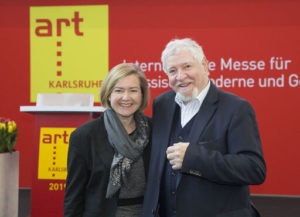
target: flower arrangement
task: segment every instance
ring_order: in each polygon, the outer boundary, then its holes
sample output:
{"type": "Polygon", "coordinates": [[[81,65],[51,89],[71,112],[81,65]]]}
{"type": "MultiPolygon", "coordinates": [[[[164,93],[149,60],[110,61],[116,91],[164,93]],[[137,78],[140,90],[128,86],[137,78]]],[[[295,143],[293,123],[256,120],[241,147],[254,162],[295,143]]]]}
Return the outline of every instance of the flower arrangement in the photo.
{"type": "Polygon", "coordinates": [[[9,119],[3,118],[0,117],[0,153],[6,152],[10,152],[14,151],[14,147],[16,143],[17,133],[17,127],[15,121],[9,119]]]}

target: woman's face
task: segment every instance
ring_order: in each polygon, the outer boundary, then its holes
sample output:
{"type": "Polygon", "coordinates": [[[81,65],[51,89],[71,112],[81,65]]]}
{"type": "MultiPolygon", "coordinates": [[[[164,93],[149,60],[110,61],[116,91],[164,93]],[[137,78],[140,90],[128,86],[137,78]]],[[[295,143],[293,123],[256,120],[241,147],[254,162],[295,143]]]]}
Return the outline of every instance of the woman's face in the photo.
{"type": "Polygon", "coordinates": [[[142,94],[139,79],[137,75],[131,75],[124,77],[118,81],[114,87],[110,96],[109,99],[112,109],[116,112],[117,116],[121,119],[128,118],[132,118],[134,113],[140,108],[142,101],[142,94]]]}

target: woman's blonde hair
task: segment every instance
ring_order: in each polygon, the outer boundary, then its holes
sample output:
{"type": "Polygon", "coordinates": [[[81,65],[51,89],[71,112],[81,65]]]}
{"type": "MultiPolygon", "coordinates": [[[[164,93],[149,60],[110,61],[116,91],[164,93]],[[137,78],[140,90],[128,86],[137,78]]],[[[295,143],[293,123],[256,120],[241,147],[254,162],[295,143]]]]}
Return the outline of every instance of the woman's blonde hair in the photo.
{"type": "Polygon", "coordinates": [[[140,111],[144,111],[148,105],[149,99],[149,94],[148,83],[146,78],[142,70],[136,65],[132,63],[122,63],[112,68],[102,83],[100,89],[100,101],[103,107],[112,109],[109,99],[113,89],[118,81],[123,78],[130,75],[137,75],[139,79],[141,91],[142,93],[142,101],[141,105],[139,109],[140,111]]]}

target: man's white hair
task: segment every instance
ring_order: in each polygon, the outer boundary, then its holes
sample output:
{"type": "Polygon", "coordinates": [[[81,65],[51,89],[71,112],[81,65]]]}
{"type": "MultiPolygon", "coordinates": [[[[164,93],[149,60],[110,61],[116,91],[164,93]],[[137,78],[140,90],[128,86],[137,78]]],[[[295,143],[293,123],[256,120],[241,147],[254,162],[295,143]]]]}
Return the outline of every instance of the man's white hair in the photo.
{"type": "Polygon", "coordinates": [[[202,48],[198,43],[193,40],[189,38],[186,38],[182,39],[175,39],[170,41],[166,46],[163,52],[162,51],[161,60],[163,65],[163,69],[167,74],[167,70],[166,59],[170,56],[178,54],[180,51],[185,50],[189,51],[195,59],[197,61],[201,64],[204,57],[205,56],[202,48]]]}

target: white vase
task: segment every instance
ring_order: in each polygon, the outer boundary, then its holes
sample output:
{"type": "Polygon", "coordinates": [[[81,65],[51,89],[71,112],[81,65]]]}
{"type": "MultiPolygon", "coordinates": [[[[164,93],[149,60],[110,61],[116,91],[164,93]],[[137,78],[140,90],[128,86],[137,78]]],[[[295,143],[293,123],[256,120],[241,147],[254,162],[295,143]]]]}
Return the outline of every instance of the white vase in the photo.
{"type": "Polygon", "coordinates": [[[19,152],[15,151],[16,152],[8,153],[0,153],[0,217],[18,217],[18,212],[19,190],[19,152]]]}

